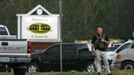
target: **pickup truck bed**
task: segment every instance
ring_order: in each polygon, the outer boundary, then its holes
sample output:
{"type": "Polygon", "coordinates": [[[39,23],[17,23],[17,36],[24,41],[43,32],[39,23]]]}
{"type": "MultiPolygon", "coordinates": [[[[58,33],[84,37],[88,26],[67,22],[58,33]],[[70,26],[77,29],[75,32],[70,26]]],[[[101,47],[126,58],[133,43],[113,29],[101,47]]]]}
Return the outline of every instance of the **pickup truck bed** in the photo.
{"type": "Polygon", "coordinates": [[[17,39],[15,35],[10,35],[8,28],[4,25],[0,25],[0,67],[2,66],[3,69],[3,66],[7,68],[8,69],[13,68],[14,74],[15,75],[25,75],[25,71],[27,66],[27,64],[29,64],[31,60],[30,56],[31,58],[31,56],[29,52],[31,52],[30,42],[29,42],[25,39],[17,39]]]}
{"type": "Polygon", "coordinates": [[[15,75],[17,75],[20,71],[24,73],[20,73],[23,75],[24,75],[26,67],[30,62],[31,60],[31,55],[28,50],[29,44],[26,39],[0,39],[0,64],[7,66],[8,66],[9,69],[12,68],[14,69],[15,75]]]}

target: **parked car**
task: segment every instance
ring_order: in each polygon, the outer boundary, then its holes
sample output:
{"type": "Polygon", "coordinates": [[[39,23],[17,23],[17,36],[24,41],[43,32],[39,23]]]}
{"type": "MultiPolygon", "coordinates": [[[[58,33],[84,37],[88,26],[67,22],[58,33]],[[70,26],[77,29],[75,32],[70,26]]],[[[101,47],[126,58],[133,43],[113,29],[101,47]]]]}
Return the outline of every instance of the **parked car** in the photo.
{"type": "MultiPolygon", "coordinates": [[[[63,71],[67,71],[76,70],[81,71],[85,70],[91,72],[89,71],[94,71],[94,66],[93,68],[94,62],[94,55],[89,50],[87,46],[87,44],[83,44],[69,43],[63,43],[62,46],[62,51],[63,71]]],[[[60,71],[60,44],[58,43],[53,45],[52,45],[48,48],[43,50],[37,51],[31,54],[32,59],[31,61],[31,65],[29,65],[29,67],[28,72],[32,72],[45,71],[60,71]]]]}
{"type": "Polygon", "coordinates": [[[118,47],[124,43],[123,41],[119,42],[110,42],[108,46],[109,47],[118,47]]]}
{"type": "Polygon", "coordinates": [[[12,35],[14,36],[10,35],[8,28],[4,25],[0,25],[0,65],[1,69],[8,69],[13,68],[14,74],[15,75],[24,75],[25,73],[25,67],[27,67],[27,66],[31,61],[30,53],[29,53],[31,49],[30,48],[30,42],[26,42],[28,41],[25,39],[16,39],[14,35],[12,35]]]}
{"type": "Polygon", "coordinates": [[[128,41],[124,43],[118,47],[116,46],[111,49],[109,48],[111,50],[107,50],[106,54],[107,54],[108,59],[110,63],[110,64],[114,64],[114,63],[116,59],[116,55],[119,51],[123,49],[125,45],[132,42],[132,40],[128,40],[128,41]],[[117,47],[117,48],[116,49],[116,47],[117,47]]]}
{"type": "Polygon", "coordinates": [[[116,57],[115,66],[122,69],[134,69],[134,41],[131,41],[131,42],[124,44],[121,48],[116,51],[116,57]]]}
{"type": "Polygon", "coordinates": [[[118,47],[116,45],[115,47],[111,47],[107,48],[106,53],[109,63],[110,67],[114,62],[114,57],[113,57],[115,53],[114,52],[118,47]]]}

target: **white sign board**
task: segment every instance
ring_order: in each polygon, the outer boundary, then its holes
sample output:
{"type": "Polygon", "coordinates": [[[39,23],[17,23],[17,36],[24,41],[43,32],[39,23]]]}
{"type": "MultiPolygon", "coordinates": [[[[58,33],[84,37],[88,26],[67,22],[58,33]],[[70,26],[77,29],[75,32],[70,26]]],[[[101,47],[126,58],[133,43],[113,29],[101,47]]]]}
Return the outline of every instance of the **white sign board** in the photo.
{"type": "Polygon", "coordinates": [[[40,5],[39,5],[36,7],[27,14],[23,15],[25,14],[20,14],[16,15],[18,16],[18,38],[21,39],[27,39],[34,42],[60,42],[60,16],[58,15],[51,14],[45,9],[40,5]],[[36,14],[33,15],[31,14],[36,12],[38,14],[34,15],[36,14]],[[44,15],[43,16],[43,12],[47,13],[47,16],[46,14],[44,15]]]}

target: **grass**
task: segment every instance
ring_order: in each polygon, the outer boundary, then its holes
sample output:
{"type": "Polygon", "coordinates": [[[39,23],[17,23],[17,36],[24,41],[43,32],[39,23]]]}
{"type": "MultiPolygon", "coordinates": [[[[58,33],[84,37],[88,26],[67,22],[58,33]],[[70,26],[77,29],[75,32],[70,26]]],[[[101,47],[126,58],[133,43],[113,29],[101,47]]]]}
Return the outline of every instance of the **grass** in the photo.
{"type": "MultiPolygon", "coordinates": [[[[73,71],[75,72],[46,72],[32,73],[26,73],[26,75],[98,75],[94,72],[91,73],[87,72],[77,72],[73,71]]],[[[112,71],[113,75],[134,75],[134,70],[114,70],[112,71]]],[[[0,75],[14,75],[12,73],[4,72],[0,72],[0,75]]],[[[104,73],[103,71],[102,75],[106,75],[105,71],[104,73]]]]}
{"type": "MultiPolygon", "coordinates": [[[[58,72],[54,73],[56,72],[52,72],[50,73],[37,73],[25,74],[28,75],[97,75],[96,72],[91,73],[85,72],[58,72]]],[[[134,75],[134,70],[128,70],[130,71],[126,70],[128,71],[123,70],[117,71],[119,70],[111,72],[114,74],[112,75],[134,75]]],[[[105,71],[104,73],[103,71],[102,75],[106,75],[105,71]]]]}

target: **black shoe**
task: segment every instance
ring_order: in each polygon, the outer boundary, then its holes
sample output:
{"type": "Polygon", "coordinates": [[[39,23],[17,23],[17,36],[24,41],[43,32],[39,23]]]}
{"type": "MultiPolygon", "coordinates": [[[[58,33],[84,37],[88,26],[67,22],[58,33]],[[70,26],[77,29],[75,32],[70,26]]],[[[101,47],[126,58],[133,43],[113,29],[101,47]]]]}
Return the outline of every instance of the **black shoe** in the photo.
{"type": "Polygon", "coordinates": [[[101,75],[100,71],[99,73],[98,71],[97,75],[101,75]]]}
{"type": "Polygon", "coordinates": [[[107,75],[114,75],[112,73],[108,73],[107,75]]]}

